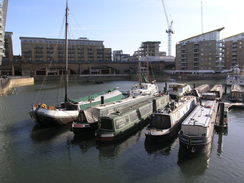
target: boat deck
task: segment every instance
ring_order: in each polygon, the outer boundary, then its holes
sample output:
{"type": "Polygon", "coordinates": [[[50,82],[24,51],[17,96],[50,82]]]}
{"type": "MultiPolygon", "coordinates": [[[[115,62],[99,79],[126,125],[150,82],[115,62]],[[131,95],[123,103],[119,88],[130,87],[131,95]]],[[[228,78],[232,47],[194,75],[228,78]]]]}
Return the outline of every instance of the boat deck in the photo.
{"type": "Polygon", "coordinates": [[[212,105],[213,107],[215,103],[216,102],[211,100],[207,100],[202,102],[202,105],[197,106],[190,115],[186,118],[182,124],[183,125],[196,125],[200,126],[207,127],[210,125],[211,119],[212,109],[213,111],[212,105]]]}

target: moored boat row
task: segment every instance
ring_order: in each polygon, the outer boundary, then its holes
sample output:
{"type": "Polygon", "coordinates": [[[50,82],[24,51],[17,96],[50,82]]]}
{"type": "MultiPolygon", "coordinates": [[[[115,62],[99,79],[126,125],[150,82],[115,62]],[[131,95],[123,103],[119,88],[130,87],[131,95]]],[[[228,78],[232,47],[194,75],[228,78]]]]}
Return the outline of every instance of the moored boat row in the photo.
{"type": "Polygon", "coordinates": [[[109,114],[118,112],[124,109],[132,106],[138,103],[140,103],[151,99],[155,96],[138,96],[134,97],[130,96],[130,97],[110,103],[102,104],[89,108],[85,110],[81,110],[79,116],[78,120],[74,120],[72,124],[72,131],[73,131],[75,135],[81,135],[89,133],[95,133],[95,131],[98,127],[98,124],[100,117],[109,115],[109,114]]]}
{"type": "Polygon", "coordinates": [[[154,110],[165,107],[168,103],[169,102],[169,98],[168,94],[163,96],[157,96],[150,100],[131,106],[130,107],[116,113],[111,113],[110,115],[101,117],[100,120],[100,125],[96,133],[96,137],[98,141],[112,141],[125,137],[139,125],[148,118],[149,118],[153,111],[154,110]],[[155,105],[155,109],[153,109],[153,105],[155,105]]]}
{"type": "Polygon", "coordinates": [[[49,106],[46,104],[42,104],[34,105],[31,110],[30,113],[31,118],[36,122],[41,125],[64,125],[70,123],[75,120],[77,120],[79,113],[80,110],[83,110],[99,104],[101,103],[101,98],[102,96],[105,103],[106,103],[120,100],[124,98],[123,94],[118,90],[116,89],[112,89],[114,90],[110,90],[101,92],[91,95],[87,97],[83,97],[79,99],[72,100],[68,100],[68,102],[64,103],[63,103],[59,106],[49,106]]]}

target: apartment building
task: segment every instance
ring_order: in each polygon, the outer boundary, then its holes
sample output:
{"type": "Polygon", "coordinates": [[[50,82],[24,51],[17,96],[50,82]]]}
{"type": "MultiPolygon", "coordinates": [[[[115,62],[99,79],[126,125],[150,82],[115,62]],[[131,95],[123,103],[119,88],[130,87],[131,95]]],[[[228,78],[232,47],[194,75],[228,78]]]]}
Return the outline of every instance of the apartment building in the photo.
{"type": "Polygon", "coordinates": [[[226,69],[231,69],[232,67],[237,65],[243,68],[244,68],[244,33],[239,33],[241,34],[234,35],[230,37],[224,39],[225,49],[225,65],[226,69]]]}
{"type": "Polygon", "coordinates": [[[142,42],[141,46],[139,50],[140,57],[141,56],[159,56],[160,54],[159,50],[159,46],[161,42],[159,41],[145,41],[147,42],[142,42]]]}
{"type": "Polygon", "coordinates": [[[2,63],[2,58],[5,56],[4,51],[4,40],[5,30],[6,20],[7,12],[8,0],[4,0],[3,2],[0,2],[0,66],[2,63]]]}
{"type": "Polygon", "coordinates": [[[5,37],[4,41],[5,39],[4,43],[5,51],[4,50],[5,54],[5,57],[3,59],[7,61],[7,62],[12,61],[13,61],[13,46],[12,37],[13,33],[11,32],[5,32],[5,37]]]}
{"type": "Polygon", "coordinates": [[[181,72],[199,72],[197,71],[204,72],[211,72],[220,71],[224,69],[225,68],[224,59],[224,46],[223,42],[220,38],[220,32],[225,28],[221,28],[208,32],[180,41],[176,46],[176,70],[180,71],[181,72]]]}
{"type": "Polygon", "coordinates": [[[130,57],[130,54],[125,54],[124,55],[123,50],[114,50],[113,53],[113,61],[117,62],[121,62],[122,60],[122,62],[127,61],[129,61],[130,57]]]}
{"type": "MultiPolygon", "coordinates": [[[[51,61],[61,63],[65,61],[65,40],[63,39],[44,38],[36,37],[20,37],[21,43],[22,60],[26,62],[49,62],[51,61]]],[[[105,48],[103,42],[104,41],[91,40],[84,38],[77,39],[69,39],[69,62],[79,63],[86,62],[96,62],[111,61],[111,48],[105,48]]]]}

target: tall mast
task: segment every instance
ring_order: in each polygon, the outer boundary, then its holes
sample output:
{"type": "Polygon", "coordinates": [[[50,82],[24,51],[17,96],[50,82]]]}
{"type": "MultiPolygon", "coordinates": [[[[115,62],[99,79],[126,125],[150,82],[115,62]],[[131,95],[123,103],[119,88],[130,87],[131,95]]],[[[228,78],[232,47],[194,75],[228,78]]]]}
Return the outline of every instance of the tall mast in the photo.
{"type": "Polygon", "coordinates": [[[139,85],[141,89],[142,77],[141,66],[141,62],[139,58],[138,62],[138,66],[139,78],[139,85]]]}
{"type": "Polygon", "coordinates": [[[203,1],[201,1],[201,29],[202,35],[204,31],[203,28],[203,1]]]}
{"type": "Polygon", "coordinates": [[[68,1],[66,1],[66,11],[65,18],[66,16],[65,31],[65,64],[66,62],[65,69],[65,74],[66,78],[65,85],[65,97],[64,102],[67,103],[68,101],[68,90],[67,92],[68,88],[67,90],[68,86],[68,10],[69,12],[68,5],[68,1]]]}

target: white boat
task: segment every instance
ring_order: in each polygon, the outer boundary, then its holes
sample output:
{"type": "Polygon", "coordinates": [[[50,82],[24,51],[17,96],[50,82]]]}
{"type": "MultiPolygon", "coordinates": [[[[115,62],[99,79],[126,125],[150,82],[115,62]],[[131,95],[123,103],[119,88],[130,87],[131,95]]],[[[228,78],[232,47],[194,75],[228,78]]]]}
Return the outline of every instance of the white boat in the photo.
{"type": "Polygon", "coordinates": [[[216,98],[217,100],[221,100],[222,96],[223,96],[224,90],[223,86],[221,84],[218,84],[214,85],[210,91],[211,93],[215,93],[216,94],[216,98]]]}
{"type": "Polygon", "coordinates": [[[196,153],[201,151],[204,147],[206,145],[210,143],[212,139],[217,112],[218,108],[218,104],[217,102],[213,97],[213,93],[206,93],[204,95],[205,100],[201,100],[201,105],[198,105],[191,113],[182,123],[181,130],[179,134],[180,146],[188,152],[191,153],[196,153]],[[209,94],[210,98],[210,100],[209,100],[208,95],[209,94]]]}
{"type": "Polygon", "coordinates": [[[240,86],[241,85],[233,84],[231,87],[230,95],[229,96],[229,100],[233,102],[244,102],[244,92],[240,86]]]}
{"type": "Polygon", "coordinates": [[[205,84],[201,85],[197,87],[196,86],[193,90],[192,88],[191,94],[194,96],[198,97],[202,97],[202,93],[207,93],[205,92],[209,91],[210,88],[208,84],[205,84]]]}
{"type": "Polygon", "coordinates": [[[130,93],[131,96],[144,95],[151,95],[151,96],[159,94],[159,89],[157,83],[156,85],[156,81],[149,82],[148,80],[149,76],[148,61],[146,63],[146,67],[142,67],[141,65],[142,63],[139,59],[138,64],[138,71],[139,83],[133,85],[129,93],[130,93]],[[144,79],[144,83],[143,81],[144,79]]]}
{"type": "Polygon", "coordinates": [[[60,106],[54,107],[56,106],[49,106],[45,104],[34,105],[31,110],[30,113],[31,118],[36,122],[41,125],[64,125],[72,122],[78,118],[79,112],[80,110],[84,110],[93,106],[99,105],[101,102],[101,97],[103,97],[105,103],[120,100],[124,97],[122,93],[116,89],[112,90],[110,90],[91,95],[87,97],[83,97],[79,99],[75,99],[74,101],[69,100],[68,102],[64,103],[63,102],[60,106]]]}
{"type": "Polygon", "coordinates": [[[236,66],[233,68],[233,72],[227,76],[226,81],[226,85],[229,85],[230,86],[234,84],[242,86],[244,86],[244,74],[238,66],[236,66]]]}
{"type": "Polygon", "coordinates": [[[173,99],[177,99],[175,98],[180,97],[190,92],[191,92],[191,89],[190,85],[183,83],[168,83],[167,87],[167,91],[170,96],[173,99]]]}
{"type": "Polygon", "coordinates": [[[64,125],[71,122],[78,119],[79,110],[83,110],[87,108],[98,104],[101,103],[101,98],[103,95],[104,102],[110,102],[118,100],[122,100],[123,96],[121,92],[115,89],[116,90],[110,90],[103,92],[97,93],[90,96],[81,98],[82,99],[77,99],[73,101],[69,99],[68,98],[68,3],[66,6],[66,16],[65,39],[65,56],[66,60],[65,75],[66,76],[65,89],[64,103],[57,107],[51,106],[46,105],[48,104],[40,104],[34,105],[29,113],[32,119],[41,125],[54,125],[52,124],[59,125],[64,125]]]}
{"type": "Polygon", "coordinates": [[[197,101],[195,96],[183,96],[178,102],[174,102],[170,104],[164,108],[160,109],[152,114],[149,126],[146,130],[145,134],[147,138],[154,140],[170,140],[170,138],[172,138],[177,134],[180,129],[181,122],[185,119],[190,112],[194,109],[197,104],[197,101]]]}
{"type": "Polygon", "coordinates": [[[133,85],[132,89],[130,91],[130,95],[134,96],[143,95],[149,95],[154,96],[158,94],[159,94],[159,92],[158,85],[154,82],[150,83],[140,83],[133,85]]]}

